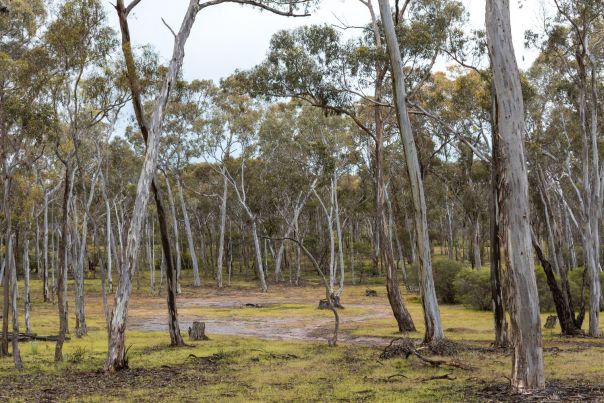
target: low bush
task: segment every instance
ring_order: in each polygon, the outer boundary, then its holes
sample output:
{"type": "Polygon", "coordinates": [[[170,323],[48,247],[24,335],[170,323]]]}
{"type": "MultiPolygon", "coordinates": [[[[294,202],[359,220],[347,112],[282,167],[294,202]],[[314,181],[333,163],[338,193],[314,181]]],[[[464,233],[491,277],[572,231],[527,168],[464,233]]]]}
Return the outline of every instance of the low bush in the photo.
{"type": "MultiPolygon", "coordinates": [[[[443,259],[433,261],[433,274],[436,294],[440,303],[447,304],[454,304],[459,302],[456,295],[456,290],[454,286],[454,282],[458,273],[462,271],[463,267],[462,263],[453,260],[443,259]]],[[[419,288],[419,265],[416,263],[411,266],[407,266],[407,285],[412,288],[419,288]]]]}
{"type": "Polygon", "coordinates": [[[458,302],[456,291],[454,284],[456,278],[463,269],[463,265],[459,262],[452,260],[445,259],[443,260],[438,260],[433,263],[433,268],[435,287],[437,296],[440,303],[447,304],[454,304],[458,302]]]}
{"type": "Polygon", "coordinates": [[[491,302],[490,279],[490,271],[486,269],[478,270],[467,268],[461,270],[457,275],[454,281],[454,285],[457,301],[470,308],[478,310],[490,310],[492,305],[491,302]]]}

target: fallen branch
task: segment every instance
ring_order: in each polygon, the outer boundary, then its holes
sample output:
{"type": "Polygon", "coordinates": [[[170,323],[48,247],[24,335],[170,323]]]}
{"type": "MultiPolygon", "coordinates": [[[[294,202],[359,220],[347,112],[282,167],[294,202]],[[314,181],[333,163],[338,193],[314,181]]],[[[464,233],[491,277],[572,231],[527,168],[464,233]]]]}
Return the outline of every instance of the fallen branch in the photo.
{"type": "MultiPolygon", "coordinates": [[[[35,340],[36,341],[53,341],[53,342],[57,341],[58,336],[38,336],[35,334],[18,333],[18,340],[19,342],[35,340]]],[[[14,334],[10,333],[8,335],[8,340],[12,342],[13,335],[14,334]]],[[[64,340],[70,340],[70,338],[66,336],[64,340]]],[[[0,332],[0,339],[2,336],[2,332],[0,332]]]]}
{"type": "Polygon", "coordinates": [[[433,380],[456,380],[456,377],[455,377],[450,374],[443,374],[445,375],[430,376],[432,377],[422,378],[418,379],[418,381],[423,382],[425,382],[433,380]]]}
{"type": "Polygon", "coordinates": [[[433,359],[425,356],[420,353],[420,349],[417,348],[412,340],[407,338],[394,338],[384,349],[380,355],[380,359],[386,359],[396,357],[402,357],[407,358],[412,355],[414,355],[422,361],[429,364],[434,367],[447,366],[457,368],[464,370],[469,370],[473,369],[472,367],[463,363],[453,360],[447,360],[433,359]]]}

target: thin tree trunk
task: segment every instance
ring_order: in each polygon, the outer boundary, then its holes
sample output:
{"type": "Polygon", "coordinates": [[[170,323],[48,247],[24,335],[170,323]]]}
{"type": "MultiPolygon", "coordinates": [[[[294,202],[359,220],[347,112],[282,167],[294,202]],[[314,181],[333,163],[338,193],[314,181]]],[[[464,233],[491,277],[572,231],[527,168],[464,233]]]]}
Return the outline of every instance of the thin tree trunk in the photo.
{"type": "MultiPolygon", "coordinates": [[[[19,335],[18,308],[18,299],[17,268],[15,260],[15,250],[13,250],[12,241],[12,236],[9,240],[7,255],[8,253],[10,264],[6,270],[10,272],[10,286],[12,293],[11,301],[12,309],[12,325],[13,329],[12,338],[13,358],[16,369],[23,369],[23,365],[20,354],[18,337],[19,335]]],[[[8,288],[8,283],[4,286],[8,288]]]]}
{"type": "Polygon", "coordinates": [[[393,92],[401,138],[404,148],[407,169],[413,201],[415,228],[417,236],[417,246],[419,251],[421,298],[424,311],[425,332],[424,342],[429,343],[444,339],[444,334],[433,279],[430,245],[427,223],[427,210],[425,200],[424,191],[417,151],[406,104],[406,93],[404,79],[404,68],[399,49],[398,40],[396,36],[389,0],[379,0],[381,16],[391,63],[391,69],[393,81],[393,92]]]}
{"type": "Polygon", "coordinates": [[[24,312],[25,330],[28,335],[31,333],[30,320],[30,309],[31,305],[30,292],[30,272],[29,249],[29,243],[28,234],[26,234],[25,238],[23,260],[24,289],[24,312]]]}
{"type": "MultiPolygon", "coordinates": [[[[171,91],[182,65],[184,54],[184,46],[189,35],[197,13],[200,7],[198,1],[190,0],[186,13],[183,19],[179,33],[175,36],[173,54],[160,92],[155,102],[146,140],[147,146],[140,177],[138,182],[133,211],[127,238],[126,251],[120,270],[120,281],[115,296],[114,305],[109,333],[109,345],[105,369],[113,372],[127,367],[125,340],[126,321],[132,285],[133,268],[140,242],[140,235],[143,218],[146,213],[149,196],[156,170],[159,150],[159,138],[161,124],[171,91]]],[[[123,46],[124,53],[130,52],[130,57],[126,57],[126,63],[129,71],[136,72],[130,46],[130,40],[127,25],[127,14],[123,0],[118,0],[116,7],[122,30],[123,46]]],[[[178,327],[175,306],[170,306],[171,293],[169,291],[169,312],[170,316],[169,325],[171,331],[176,330],[177,341],[182,344],[178,327]]],[[[133,74],[128,74],[136,101],[140,102],[140,97],[136,90],[135,86],[138,82],[133,74]]],[[[155,190],[156,203],[161,200],[155,190]]],[[[135,108],[139,114],[143,108],[135,108]]],[[[169,276],[168,282],[172,281],[173,276],[169,276]]],[[[141,123],[144,117],[140,116],[141,123]]],[[[146,124],[141,126],[147,128],[146,124]]]]}
{"type": "Polygon", "coordinates": [[[68,162],[65,167],[64,192],[62,211],[61,236],[59,243],[59,261],[57,291],[57,301],[59,316],[59,333],[57,339],[54,358],[56,363],[63,360],[62,348],[67,330],[67,309],[65,289],[67,282],[68,268],[67,264],[68,242],[68,224],[69,206],[71,199],[72,186],[71,183],[72,178],[70,166],[68,162]]]}
{"type": "Polygon", "coordinates": [[[166,187],[168,195],[168,199],[171,215],[175,249],[176,255],[176,290],[177,294],[181,293],[180,279],[181,275],[182,264],[180,244],[179,230],[178,223],[173,195],[169,181],[169,179],[166,174],[166,187]]]}
{"type": "Polygon", "coordinates": [[[219,237],[217,266],[216,275],[217,287],[222,289],[223,285],[223,265],[224,247],[224,243],[226,227],[226,211],[227,207],[228,185],[227,176],[223,173],[223,195],[221,200],[220,211],[220,230],[219,237]]]}
{"type": "Polygon", "coordinates": [[[187,238],[189,251],[191,257],[194,281],[194,287],[200,287],[201,283],[200,278],[197,258],[195,250],[189,217],[184,197],[184,194],[180,176],[176,176],[179,195],[181,209],[183,213],[183,217],[185,226],[185,230],[187,238]]]}
{"type": "Polygon", "coordinates": [[[474,223],[473,228],[474,228],[473,233],[473,244],[472,248],[473,250],[474,264],[477,270],[482,269],[482,263],[480,245],[480,221],[478,216],[477,216],[474,223]]]}
{"type": "Polygon", "coordinates": [[[265,278],[264,269],[263,271],[262,255],[261,248],[257,232],[257,225],[255,219],[252,222],[252,233],[256,260],[255,264],[257,273],[260,283],[262,292],[268,292],[268,287],[265,278]]]}

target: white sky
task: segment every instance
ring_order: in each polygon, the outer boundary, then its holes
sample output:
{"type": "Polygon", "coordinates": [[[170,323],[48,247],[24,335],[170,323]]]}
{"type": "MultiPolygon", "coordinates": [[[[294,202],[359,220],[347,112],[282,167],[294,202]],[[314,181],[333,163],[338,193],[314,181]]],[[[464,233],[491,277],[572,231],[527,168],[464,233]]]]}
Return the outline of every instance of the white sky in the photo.
{"type": "MultiPolygon", "coordinates": [[[[230,74],[236,69],[246,69],[252,67],[262,61],[266,55],[271,37],[275,32],[307,24],[338,24],[338,18],[350,25],[359,26],[368,22],[369,18],[368,9],[357,0],[323,0],[320,9],[310,17],[302,18],[288,18],[274,15],[267,12],[260,12],[250,7],[231,4],[223,4],[205,9],[199,13],[187,45],[183,70],[185,79],[212,79],[217,80],[230,74]]],[[[188,0],[143,0],[129,17],[132,40],[135,45],[151,44],[165,61],[170,57],[173,41],[171,34],[161,21],[162,16],[174,30],[178,30],[180,22],[188,4],[188,0]]],[[[513,34],[518,61],[521,68],[527,68],[535,57],[535,53],[525,50],[523,45],[524,31],[528,29],[539,29],[543,6],[541,0],[511,0],[511,14],[513,34]]],[[[462,0],[470,14],[469,29],[478,29],[484,26],[485,0],[462,0]]],[[[106,4],[111,25],[119,33],[119,27],[115,11],[112,6],[113,1],[109,0],[106,4]]]]}

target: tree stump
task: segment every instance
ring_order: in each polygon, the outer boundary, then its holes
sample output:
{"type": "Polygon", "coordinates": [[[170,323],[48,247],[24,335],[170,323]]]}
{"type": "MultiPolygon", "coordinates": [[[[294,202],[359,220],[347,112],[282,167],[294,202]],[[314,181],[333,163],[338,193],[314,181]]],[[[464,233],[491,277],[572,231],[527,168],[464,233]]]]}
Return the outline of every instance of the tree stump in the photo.
{"type": "Polygon", "coordinates": [[[556,326],[557,320],[557,316],[553,315],[551,315],[547,317],[546,322],[544,326],[544,328],[548,329],[552,329],[556,326]]]}
{"type": "Polygon", "coordinates": [[[368,289],[366,291],[366,296],[369,297],[377,297],[377,292],[376,290],[368,289]]]}
{"type": "MultiPolygon", "coordinates": [[[[328,300],[326,299],[321,299],[319,303],[318,309],[330,309],[328,300]]],[[[332,298],[333,298],[333,306],[336,308],[341,309],[345,308],[341,305],[339,297],[334,295],[332,298]]]]}
{"type": "Polygon", "coordinates": [[[192,327],[189,327],[188,331],[189,339],[192,340],[208,340],[208,338],[205,334],[205,323],[203,322],[193,322],[192,327]]]}

